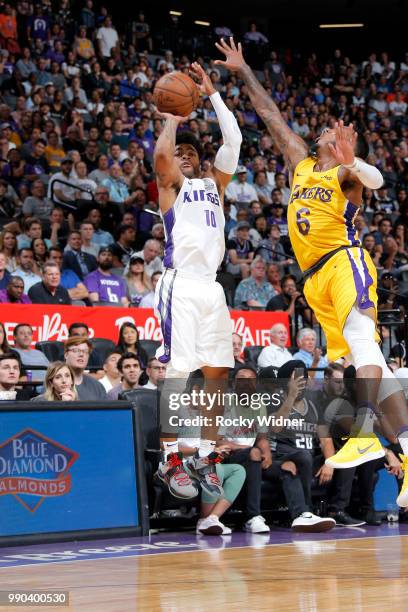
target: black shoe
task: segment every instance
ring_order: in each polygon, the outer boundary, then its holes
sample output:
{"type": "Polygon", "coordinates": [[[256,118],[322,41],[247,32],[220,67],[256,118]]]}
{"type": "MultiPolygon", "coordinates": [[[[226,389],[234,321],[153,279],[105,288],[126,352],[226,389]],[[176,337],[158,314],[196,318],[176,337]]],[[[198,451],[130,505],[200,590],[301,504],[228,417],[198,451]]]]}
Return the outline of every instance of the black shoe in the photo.
{"type": "Polygon", "coordinates": [[[363,515],[365,521],[367,525],[374,526],[381,526],[382,522],[381,519],[380,514],[373,510],[368,510],[365,515],[363,515]]]}
{"type": "Polygon", "coordinates": [[[344,511],[340,511],[335,513],[329,513],[329,516],[335,519],[336,525],[340,526],[353,527],[358,527],[364,525],[366,521],[353,518],[344,511]]]}

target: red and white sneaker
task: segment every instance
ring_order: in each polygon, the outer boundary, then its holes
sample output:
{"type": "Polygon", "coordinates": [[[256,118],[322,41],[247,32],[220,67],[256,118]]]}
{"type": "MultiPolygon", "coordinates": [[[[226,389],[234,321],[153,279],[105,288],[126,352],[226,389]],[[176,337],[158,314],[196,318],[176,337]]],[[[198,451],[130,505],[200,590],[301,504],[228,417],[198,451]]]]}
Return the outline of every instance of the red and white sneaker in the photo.
{"type": "Polygon", "coordinates": [[[221,483],[216,471],[216,464],[222,462],[222,457],[219,453],[213,452],[205,457],[199,457],[198,452],[187,460],[187,465],[193,477],[198,480],[203,490],[205,490],[210,496],[217,497],[223,497],[224,493],[221,483]]]}
{"type": "Polygon", "coordinates": [[[199,489],[191,479],[184,467],[183,462],[183,456],[181,452],[169,454],[166,462],[162,462],[160,463],[156,474],[159,479],[166,484],[167,484],[170,492],[174,497],[185,500],[194,498],[199,494],[199,489]]]}

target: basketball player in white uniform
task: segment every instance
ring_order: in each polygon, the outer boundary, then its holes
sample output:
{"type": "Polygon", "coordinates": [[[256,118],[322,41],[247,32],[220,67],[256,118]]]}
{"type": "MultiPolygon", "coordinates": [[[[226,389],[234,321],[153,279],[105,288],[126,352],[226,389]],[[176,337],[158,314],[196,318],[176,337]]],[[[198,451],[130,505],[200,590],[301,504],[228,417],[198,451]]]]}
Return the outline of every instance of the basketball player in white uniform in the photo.
{"type": "MultiPolygon", "coordinates": [[[[207,176],[201,178],[200,167],[201,148],[196,138],[189,132],[177,132],[178,125],[187,119],[163,113],[166,120],[164,128],[157,142],[154,154],[154,164],[159,193],[159,202],[165,228],[166,242],[163,264],[164,270],[155,292],[155,311],[160,320],[164,341],[156,356],[163,363],[167,363],[166,385],[171,386],[173,378],[175,389],[182,392],[190,372],[200,368],[205,376],[207,392],[217,392],[227,380],[229,368],[234,366],[231,337],[232,327],[222,287],[215,281],[217,270],[225,254],[223,199],[225,189],[236,169],[238,163],[242,136],[235,118],[213,87],[209,78],[200,65],[192,64],[192,70],[201,81],[200,89],[211,101],[216,112],[223,138],[223,144],[217,152],[213,169],[207,176]]],[[[213,419],[213,423],[201,428],[200,448],[188,464],[190,472],[211,495],[222,496],[223,491],[215,470],[215,464],[220,461],[220,456],[214,452],[218,428],[215,424],[215,411],[205,413],[213,419]]],[[[195,483],[183,468],[182,457],[178,451],[177,432],[167,435],[164,422],[164,460],[158,471],[159,478],[168,484],[170,492],[177,497],[187,499],[196,496],[198,491],[195,483]]],[[[170,416],[178,414],[170,411],[170,416]]]]}

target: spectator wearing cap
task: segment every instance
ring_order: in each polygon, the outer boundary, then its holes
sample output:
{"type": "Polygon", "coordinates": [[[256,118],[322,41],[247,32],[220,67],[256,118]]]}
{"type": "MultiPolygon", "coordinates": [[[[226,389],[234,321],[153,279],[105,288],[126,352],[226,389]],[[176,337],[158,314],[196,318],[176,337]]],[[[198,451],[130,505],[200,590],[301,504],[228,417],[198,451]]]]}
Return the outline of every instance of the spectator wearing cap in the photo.
{"type": "Polygon", "coordinates": [[[129,306],[129,301],[127,297],[127,289],[125,280],[117,275],[112,274],[113,260],[113,255],[110,247],[102,247],[99,252],[97,261],[98,265],[97,269],[84,278],[84,283],[88,290],[91,302],[100,302],[108,304],[121,304],[124,306],[129,306]]]}
{"type": "Polygon", "coordinates": [[[249,277],[250,273],[250,265],[254,257],[254,249],[252,243],[249,239],[250,224],[246,221],[239,221],[236,227],[236,238],[228,240],[226,246],[228,253],[228,258],[227,271],[237,277],[244,279],[249,277]]]}
{"type": "Polygon", "coordinates": [[[247,180],[247,170],[245,166],[238,166],[236,174],[237,180],[229,183],[226,189],[225,194],[228,200],[239,208],[241,206],[248,206],[251,201],[258,200],[258,195],[253,185],[250,184],[247,180]]]}
{"type": "Polygon", "coordinates": [[[83,251],[82,248],[82,244],[81,233],[77,230],[72,230],[68,236],[68,242],[63,259],[63,269],[67,268],[74,271],[82,282],[86,276],[97,268],[97,263],[96,258],[92,255],[83,251]]]}
{"type": "Polygon", "coordinates": [[[258,366],[261,368],[265,368],[271,366],[278,368],[292,359],[292,356],[286,347],[289,336],[287,328],[283,323],[277,323],[271,327],[270,334],[270,345],[263,348],[258,358],[258,366]]]}
{"type": "Polygon", "coordinates": [[[0,289],[0,303],[8,303],[15,304],[13,303],[24,304],[31,304],[31,301],[28,296],[24,292],[24,280],[18,276],[14,275],[9,278],[8,283],[6,289],[0,289]]]}
{"type": "Polygon", "coordinates": [[[43,271],[43,278],[42,282],[36,284],[31,287],[28,294],[33,304],[46,304],[67,305],[71,305],[72,302],[67,290],[61,285],[61,273],[59,267],[54,263],[48,262],[44,264],[43,271]]]}
{"type": "Polygon", "coordinates": [[[268,210],[269,210],[269,214],[267,218],[269,224],[274,225],[279,225],[281,235],[287,236],[288,232],[288,225],[284,207],[282,199],[282,193],[280,189],[276,188],[272,190],[272,203],[268,210]]]}
{"type": "Polygon", "coordinates": [[[61,161],[61,171],[54,174],[51,178],[48,187],[48,198],[60,204],[73,203],[75,200],[75,188],[74,181],[72,176],[73,162],[70,157],[66,156],[61,161]],[[69,182],[69,185],[65,184],[69,182]]]}
{"type": "Polygon", "coordinates": [[[151,239],[147,240],[142,250],[134,253],[132,257],[139,257],[143,259],[145,264],[145,272],[149,279],[150,279],[153,273],[159,271],[161,272],[163,267],[162,261],[160,257],[161,247],[160,243],[157,240],[151,239]]]}
{"type": "Polygon", "coordinates": [[[136,235],[135,227],[132,225],[121,224],[116,230],[117,236],[117,240],[111,247],[113,258],[113,264],[115,268],[123,268],[128,264],[134,252],[134,246],[136,235]]]}
{"type": "Polygon", "coordinates": [[[243,279],[239,284],[236,290],[234,302],[234,306],[239,309],[246,308],[264,308],[270,299],[276,294],[271,284],[266,279],[266,264],[261,258],[257,257],[252,262],[250,266],[251,270],[251,274],[249,278],[243,279]]]}
{"type": "Polygon", "coordinates": [[[139,306],[141,299],[150,293],[152,289],[151,283],[144,270],[144,260],[140,257],[132,257],[130,262],[128,271],[125,278],[127,283],[129,299],[132,306],[139,306]]]}
{"type": "Polygon", "coordinates": [[[324,374],[323,369],[328,366],[328,361],[326,357],[322,356],[322,352],[321,348],[317,347],[317,336],[315,331],[310,328],[302,328],[297,335],[297,345],[299,350],[293,356],[293,360],[299,360],[303,362],[307,368],[321,368],[321,371],[315,371],[311,370],[309,373],[309,378],[324,379],[324,374]]]}

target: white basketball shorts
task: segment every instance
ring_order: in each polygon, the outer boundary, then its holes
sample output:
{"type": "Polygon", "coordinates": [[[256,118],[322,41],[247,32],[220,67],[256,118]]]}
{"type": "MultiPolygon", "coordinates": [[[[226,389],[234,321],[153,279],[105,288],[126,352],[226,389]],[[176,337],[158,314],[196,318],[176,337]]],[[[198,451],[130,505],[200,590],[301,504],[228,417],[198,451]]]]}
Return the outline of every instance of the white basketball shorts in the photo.
{"type": "Polygon", "coordinates": [[[182,372],[191,372],[204,366],[233,368],[234,364],[232,348],[232,335],[233,327],[222,286],[214,280],[200,280],[186,277],[179,271],[166,269],[158,282],[155,293],[155,313],[159,320],[163,336],[163,343],[156,353],[156,357],[163,363],[171,363],[173,368],[182,372]]]}

